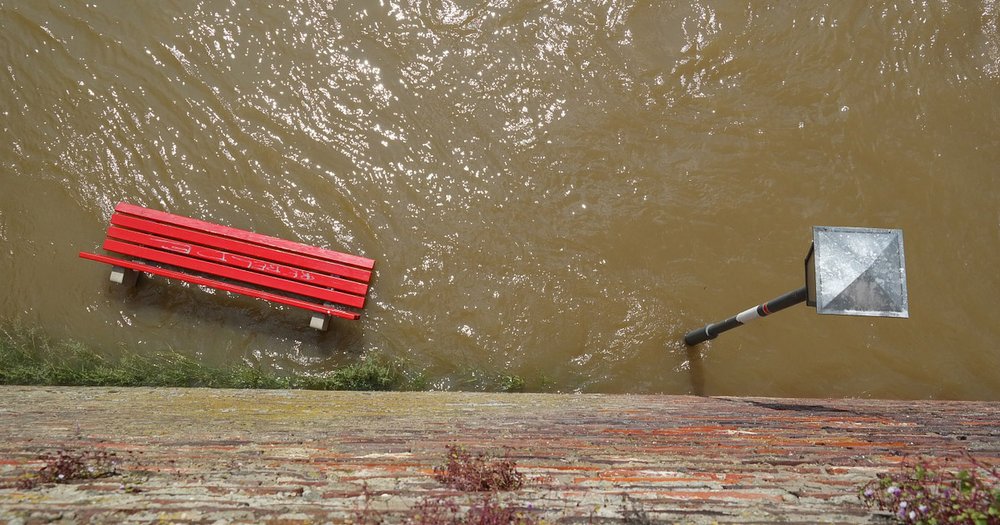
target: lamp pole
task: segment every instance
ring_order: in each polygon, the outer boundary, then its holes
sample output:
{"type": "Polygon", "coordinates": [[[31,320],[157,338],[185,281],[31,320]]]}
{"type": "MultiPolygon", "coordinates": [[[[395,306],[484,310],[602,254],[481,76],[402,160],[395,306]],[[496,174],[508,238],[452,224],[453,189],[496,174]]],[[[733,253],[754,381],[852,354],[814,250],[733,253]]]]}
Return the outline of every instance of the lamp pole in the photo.
{"type": "Polygon", "coordinates": [[[684,336],[684,342],[689,346],[693,346],[716,337],[721,333],[745,324],[757,318],[766,316],[789,307],[807,301],[807,287],[802,287],[769,301],[753,307],[723,321],[710,324],[690,332],[684,336]]]}

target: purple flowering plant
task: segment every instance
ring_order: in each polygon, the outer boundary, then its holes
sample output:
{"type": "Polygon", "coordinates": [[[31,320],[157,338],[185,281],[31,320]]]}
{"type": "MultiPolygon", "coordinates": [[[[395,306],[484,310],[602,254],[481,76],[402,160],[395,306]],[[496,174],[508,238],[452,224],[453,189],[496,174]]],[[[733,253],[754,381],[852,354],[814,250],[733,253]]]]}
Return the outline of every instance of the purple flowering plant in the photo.
{"type": "Polygon", "coordinates": [[[963,524],[974,525],[1000,525],[1000,473],[996,467],[988,466],[969,456],[971,466],[957,471],[933,470],[925,463],[918,463],[913,467],[895,474],[880,474],[861,489],[861,499],[868,506],[889,514],[900,523],[919,525],[963,524]]]}

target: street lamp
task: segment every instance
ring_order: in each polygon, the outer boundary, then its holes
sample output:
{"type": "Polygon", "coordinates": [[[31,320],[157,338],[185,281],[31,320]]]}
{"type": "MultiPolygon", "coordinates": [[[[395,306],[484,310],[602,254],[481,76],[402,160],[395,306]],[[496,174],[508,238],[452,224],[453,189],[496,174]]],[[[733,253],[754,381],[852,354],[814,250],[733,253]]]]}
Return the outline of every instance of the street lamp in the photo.
{"type": "Polygon", "coordinates": [[[815,307],[820,314],[855,315],[908,318],[908,308],[902,231],[898,229],[884,229],[814,226],[813,241],[805,260],[805,286],[744,311],[723,321],[710,324],[686,334],[683,340],[689,347],[714,338],[721,333],[802,302],[815,307]]]}

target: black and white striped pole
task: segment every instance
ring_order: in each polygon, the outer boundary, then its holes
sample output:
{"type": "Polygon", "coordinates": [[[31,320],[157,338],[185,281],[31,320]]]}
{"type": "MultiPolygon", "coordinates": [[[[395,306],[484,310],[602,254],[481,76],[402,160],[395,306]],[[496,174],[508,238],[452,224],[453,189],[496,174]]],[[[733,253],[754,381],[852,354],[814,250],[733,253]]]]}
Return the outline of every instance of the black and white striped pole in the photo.
{"type": "Polygon", "coordinates": [[[908,318],[908,305],[902,235],[901,230],[815,226],[813,230],[813,242],[805,261],[805,286],[742,312],[723,321],[710,324],[686,334],[683,341],[690,347],[715,338],[721,333],[803,302],[815,307],[818,313],[829,314],[908,318]]]}
{"type": "Polygon", "coordinates": [[[787,293],[779,297],[746,310],[721,322],[713,323],[699,329],[692,331],[685,335],[684,342],[689,346],[693,346],[716,337],[721,333],[743,325],[761,317],[765,317],[779,311],[806,301],[807,295],[807,288],[803,287],[787,293]]]}

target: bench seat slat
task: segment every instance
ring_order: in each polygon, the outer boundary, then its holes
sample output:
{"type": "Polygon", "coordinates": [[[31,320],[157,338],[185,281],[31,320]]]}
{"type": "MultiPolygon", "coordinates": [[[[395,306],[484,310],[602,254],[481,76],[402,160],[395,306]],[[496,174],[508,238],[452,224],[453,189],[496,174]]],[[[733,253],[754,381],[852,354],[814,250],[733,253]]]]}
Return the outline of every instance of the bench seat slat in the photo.
{"type": "Polygon", "coordinates": [[[79,256],[86,259],[170,278],[240,294],[334,316],[345,319],[356,320],[360,318],[359,314],[338,309],[294,298],[207,278],[127,260],[80,251],[79,256]]]}
{"type": "Polygon", "coordinates": [[[261,245],[307,255],[344,264],[355,266],[369,270],[373,269],[375,260],[316,247],[216,224],[133,205],[121,201],[115,208],[116,212],[147,218],[152,220],[249,242],[261,245]]]}
{"type": "Polygon", "coordinates": [[[119,241],[112,238],[106,238],[102,247],[108,251],[166,264],[186,269],[233,279],[261,286],[359,308],[364,306],[365,297],[327,289],[281,278],[232,267],[119,241]]]}
{"type": "Polygon", "coordinates": [[[347,280],[255,258],[200,245],[156,236],[128,229],[113,226],[108,229],[107,236],[152,248],[181,254],[252,271],[269,274],[310,284],[327,287],[364,296],[369,286],[359,282],[347,280]]]}
{"type": "Polygon", "coordinates": [[[369,282],[372,271],[364,269],[276,249],[212,234],[174,226],[122,213],[114,213],[111,219],[111,224],[172,239],[198,244],[257,258],[351,279],[365,283],[369,282]]]}

